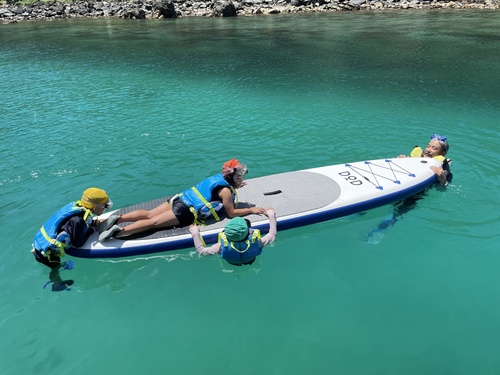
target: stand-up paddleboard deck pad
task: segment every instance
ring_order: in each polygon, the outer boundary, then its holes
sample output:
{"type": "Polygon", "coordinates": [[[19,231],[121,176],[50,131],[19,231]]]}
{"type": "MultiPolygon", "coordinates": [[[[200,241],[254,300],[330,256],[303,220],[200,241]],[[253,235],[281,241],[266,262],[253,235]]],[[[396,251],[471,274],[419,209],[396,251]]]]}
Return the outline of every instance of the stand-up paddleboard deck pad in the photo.
{"type": "MultiPolygon", "coordinates": [[[[418,193],[436,181],[436,177],[429,166],[441,166],[438,160],[426,158],[404,158],[400,159],[384,159],[336,165],[249,179],[246,185],[238,190],[239,208],[243,208],[255,206],[275,209],[278,223],[278,230],[284,230],[342,217],[394,202],[418,193]]],[[[93,234],[83,247],[67,249],[67,253],[73,256],[88,258],[101,258],[122,257],[174,250],[193,247],[193,243],[188,226],[143,233],[118,239],[111,239],[99,244],[97,234],[93,234]]],[[[216,242],[218,234],[229,220],[226,214],[222,214],[218,223],[212,218],[206,221],[206,226],[200,227],[203,238],[207,244],[216,242]]],[[[137,209],[150,210],[167,201],[171,197],[166,197],[117,210],[116,213],[123,214],[137,209]]],[[[262,233],[268,232],[268,218],[264,215],[248,215],[244,217],[252,221],[252,227],[260,229],[262,233]]],[[[110,213],[101,217],[107,217],[110,213]]]]}

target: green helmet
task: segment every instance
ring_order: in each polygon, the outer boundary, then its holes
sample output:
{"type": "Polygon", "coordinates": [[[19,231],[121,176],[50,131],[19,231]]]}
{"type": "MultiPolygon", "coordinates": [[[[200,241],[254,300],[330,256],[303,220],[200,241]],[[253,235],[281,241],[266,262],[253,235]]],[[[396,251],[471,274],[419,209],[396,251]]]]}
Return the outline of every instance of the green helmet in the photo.
{"type": "Polygon", "coordinates": [[[237,217],[230,220],[225,226],[224,231],[227,237],[230,241],[237,242],[245,240],[248,236],[248,226],[245,220],[241,217],[237,217]]]}

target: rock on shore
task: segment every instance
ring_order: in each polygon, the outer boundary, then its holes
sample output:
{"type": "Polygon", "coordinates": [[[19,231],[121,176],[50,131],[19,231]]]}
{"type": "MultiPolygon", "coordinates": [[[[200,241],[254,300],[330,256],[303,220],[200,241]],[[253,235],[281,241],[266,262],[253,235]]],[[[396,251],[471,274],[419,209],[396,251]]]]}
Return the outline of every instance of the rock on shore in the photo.
{"type": "Polygon", "coordinates": [[[264,14],[312,12],[353,11],[362,11],[396,9],[433,9],[437,8],[452,9],[500,9],[500,0],[471,0],[453,1],[419,0],[387,0],[383,1],[375,0],[242,0],[238,1],[224,0],[205,1],[189,0],[139,0],[119,2],[89,2],[85,1],[65,2],[50,1],[24,5],[10,1],[6,3],[0,3],[0,19],[5,23],[12,23],[23,20],[47,20],[64,18],[103,17],[111,17],[133,19],[159,19],[191,16],[220,17],[246,16],[264,14]]]}

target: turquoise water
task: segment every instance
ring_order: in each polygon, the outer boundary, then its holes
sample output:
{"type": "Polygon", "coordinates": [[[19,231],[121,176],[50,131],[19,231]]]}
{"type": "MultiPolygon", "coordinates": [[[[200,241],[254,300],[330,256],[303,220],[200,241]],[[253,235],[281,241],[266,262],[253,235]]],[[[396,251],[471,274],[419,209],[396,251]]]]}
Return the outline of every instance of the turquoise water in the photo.
{"type": "Polygon", "coordinates": [[[0,255],[0,374],[131,374],[144,373],[203,374],[498,374],[500,370],[499,319],[499,166],[500,68],[499,11],[417,11],[356,14],[322,14],[224,19],[186,19],[150,21],[108,19],[32,22],[0,26],[0,138],[3,163],[0,167],[0,218],[4,248],[0,255]],[[48,279],[48,269],[35,262],[30,252],[33,235],[55,210],[78,197],[92,185],[109,191],[116,208],[176,193],[219,171],[222,163],[234,156],[249,165],[249,178],[339,163],[396,156],[426,142],[434,132],[449,136],[454,180],[445,192],[433,188],[417,207],[388,229],[378,243],[365,243],[365,236],[392,212],[388,206],[350,217],[283,232],[252,267],[243,270],[223,269],[216,257],[199,258],[193,249],[126,259],[92,260],[73,258],[75,269],[61,274],[76,281],[71,291],[56,292],[41,288],[48,279]]]}

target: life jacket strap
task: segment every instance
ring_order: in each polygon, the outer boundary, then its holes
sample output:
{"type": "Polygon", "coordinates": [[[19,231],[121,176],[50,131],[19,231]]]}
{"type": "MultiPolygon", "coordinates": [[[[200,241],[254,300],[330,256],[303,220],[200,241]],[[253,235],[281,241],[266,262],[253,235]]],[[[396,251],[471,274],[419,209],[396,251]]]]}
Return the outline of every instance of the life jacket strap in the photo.
{"type": "Polygon", "coordinates": [[[87,228],[89,227],[89,223],[87,223],[87,219],[90,213],[91,218],[93,216],[91,212],[89,211],[91,210],[86,210],[85,214],[84,215],[83,219],[86,224],[87,228]]]}
{"type": "Polygon", "coordinates": [[[200,234],[200,238],[203,246],[206,247],[207,247],[205,242],[201,234],[202,233],[198,233],[200,234]]]}
{"type": "Polygon", "coordinates": [[[231,248],[240,253],[243,253],[247,251],[250,247],[250,240],[252,244],[256,242],[255,241],[261,238],[260,230],[256,229],[255,229],[250,237],[248,239],[244,241],[247,245],[247,247],[243,250],[239,250],[234,246],[234,242],[232,241],[229,242],[224,232],[219,233],[218,239],[218,243],[222,241],[225,247],[227,248],[230,243],[231,248]]]}
{"type": "MultiPolygon", "coordinates": [[[[204,224],[204,219],[198,217],[198,213],[194,208],[193,206],[188,206],[188,207],[190,211],[193,215],[194,217],[193,224],[195,224],[201,226],[206,226],[205,222],[204,224]]],[[[170,207],[172,207],[173,201],[177,198],[183,195],[183,193],[180,193],[171,198],[169,202],[170,207]]]]}
{"type": "Polygon", "coordinates": [[[196,188],[197,187],[193,187],[191,188],[200,199],[209,209],[216,221],[220,221],[220,219],[212,206],[201,194],[196,188]]]}
{"type": "Polygon", "coordinates": [[[73,209],[84,210],[85,212],[83,219],[86,224],[86,225],[88,229],[90,225],[87,221],[88,216],[90,215],[90,217],[94,217],[94,215],[90,209],[83,207],[82,202],[80,201],[76,201],[74,205],[73,209]]]}
{"type": "MultiPolygon", "coordinates": [[[[41,232],[47,241],[52,245],[58,246],[57,247],[58,249],[60,254],[54,254],[57,256],[64,257],[65,255],[65,251],[64,249],[70,246],[70,245],[63,243],[52,238],[48,236],[43,226],[41,229],[41,232]]],[[[46,253],[51,254],[49,253],[52,253],[47,251],[46,253]]]]}
{"type": "Polygon", "coordinates": [[[218,236],[218,242],[221,242],[221,239],[225,247],[229,246],[228,245],[228,241],[226,236],[224,232],[220,232],[218,236]]]}
{"type": "Polygon", "coordinates": [[[171,208],[173,204],[173,201],[181,195],[183,194],[181,193],[182,194],[177,194],[172,197],[169,201],[169,204],[171,208]]]}
{"type": "Polygon", "coordinates": [[[256,229],[254,229],[252,234],[251,239],[252,243],[256,243],[254,242],[258,239],[261,239],[261,235],[260,230],[256,229]]]}
{"type": "Polygon", "coordinates": [[[249,249],[250,245],[250,243],[248,239],[244,242],[247,244],[247,248],[246,246],[245,250],[242,251],[238,250],[235,246],[234,248],[234,242],[231,241],[231,248],[240,253],[244,253],[245,252],[249,249]]]}
{"type": "Polygon", "coordinates": [[[198,217],[198,213],[194,207],[193,206],[189,206],[189,208],[194,217],[193,224],[199,225],[202,226],[206,226],[206,225],[203,218],[198,217]]]}
{"type": "Polygon", "coordinates": [[[236,199],[234,206],[236,209],[238,205],[238,194],[236,190],[237,189],[234,189],[231,185],[230,188],[233,194],[235,195],[236,199]]]}

